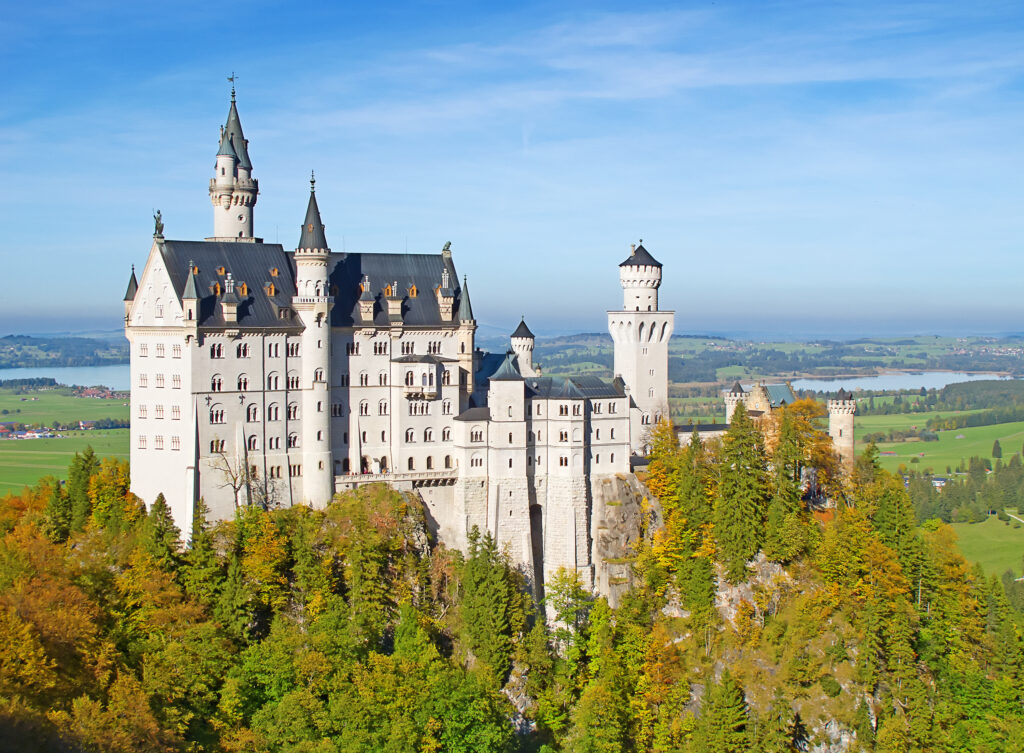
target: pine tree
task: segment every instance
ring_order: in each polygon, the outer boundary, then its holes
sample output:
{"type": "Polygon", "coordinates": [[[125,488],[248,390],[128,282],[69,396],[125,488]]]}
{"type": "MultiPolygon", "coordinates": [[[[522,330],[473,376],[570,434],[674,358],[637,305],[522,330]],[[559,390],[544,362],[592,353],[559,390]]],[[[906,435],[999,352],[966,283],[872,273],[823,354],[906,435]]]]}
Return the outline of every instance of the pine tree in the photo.
{"type": "Polygon", "coordinates": [[[224,573],[215,551],[212,536],[207,523],[207,508],[202,499],[198,501],[194,515],[192,535],[189,547],[182,556],[181,577],[184,588],[191,597],[208,606],[212,606],[223,584],[224,573]]]}
{"type": "Polygon", "coordinates": [[[777,688],[771,705],[761,721],[758,737],[758,744],[757,749],[762,753],[789,753],[796,750],[793,739],[794,733],[793,727],[794,719],[792,708],[784,696],[781,689],[777,688]]]}
{"type": "Polygon", "coordinates": [[[54,478],[50,488],[50,492],[45,511],[45,529],[50,539],[56,543],[66,541],[71,531],[73,512],[71,502],[65,491],[54,478]]]}
{"type": "Polygon", "coordinates": [[[469,648],[477,658],[490,668],[499,684],[503,684],[511,665],[512,634],[510,620],[510,615],[513,604],[505,574],[506,564],[498,552],[496,543],[488,531],[482,538],[476,527],[469,534],[467,555],[462,571],[462,598],[460,610],[469,648]]]}
{"type": "Polygon", "coordinates": [[[738,404],[724,442],[720,487],[714,510],[714,532],[726,570],[726,576],[733,583],[742,582],[747,576],[746,563],[758,553],[763,539],[766,508],[770,493],[766,454],[761,433],[741,403],[738,404]]]}
{"type": "Polygon", "coordinates": [[[1002,452],[1000,443],[997,438],[994,442],[991,453],[991,458],[998,459],[1002,458],[1002,452]]]}
{"type": "Polygon", "coordinates": [[[699,730],[700,745],[696,748],[707,753],[746,753],[753,750],[748,729],[749,711],[742,689],[736,684],[728,670],[725,670],[719,683],[709,684],[702,703],[699,730]]]}
{"type": "Polygon", "coordinates": [[[71,531],[83,530],[90,517],[91,511],[91,501],[89,495],[89,486],[91,478],[99,466],[99,462],[90,444],[80,453],[76,453],[69,467],[66,489],[72,512],[71,521],[71,531]]]}
{"type": "Polygon", "coordinates": [[[173,520],[170,510],[162,493],[159,493],[151,506],[143,528],[143,536],[144,548],[164,570],[171,571],[177,564],[179,559],[178,554],[180,543],[180,532],[173,520]]]}

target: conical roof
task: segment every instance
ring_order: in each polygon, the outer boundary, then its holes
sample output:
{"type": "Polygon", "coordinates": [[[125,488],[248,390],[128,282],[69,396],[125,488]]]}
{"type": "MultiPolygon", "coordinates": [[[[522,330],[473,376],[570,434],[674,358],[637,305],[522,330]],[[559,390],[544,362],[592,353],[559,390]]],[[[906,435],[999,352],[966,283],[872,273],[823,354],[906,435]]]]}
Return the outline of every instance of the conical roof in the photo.
{"type": "Polygon", "coordinates": [[[220,144],[217,156],[227,155],[237,159],[238,157],[237,153],[233,147],[227,129],[222,129],[220,144]]]}
{"type": "Polygon", "coordinates": [[[321,219],[315,195],[315,181],[311,180],[311,192],[304,223],[302,229],[298,248],[306,249],[328,250],[325,234],[325,229],[321,219]]]}
{"type": "Polygon", "coordinates": [[[195,281],[196,275],[194,272],[194,265],[190,261],[187,279],[182,298],[184,300],[189,300],[198,299],[198,295],[195,281]]]}
{"type": "Polygon", "coordinates": [[[738,381],[736,381],[730,391],[732,393],[744,393],[742,386],[738,381]]]}
{"type": "Polygon", "coordinates": [[[247,144],[242,131],[234,96],[232,94],[232,99],[225,128],[225,132],[239,160],[239,166],[251,170],[252,166],[247,151],[247,144]]]}
{"type": "Polygon", "coordinates": [[[514,338],[525,338],[534,339],[534,335],[525,323],[525,319],[523,318],[518,326],[511,336],[514,338]]]}
{"type": "Polygon", "coordinates": [[[474,321],[468,288],[468,283],[464,275],[464,280],[462,285],[459,306],[459,322],[465,322],[474,321]]]}
{"type": "Polygon", "coordinates": [[[835,399],[839,401],[848,401],[853,399],[853,396],[851,392],[847,391],[841,387],[837,394],[835,399]]]}
{"type": "Polygon", "coordinates": [[[138,289],[138,284],[133,264],[130,278],[124,298],[124,301],[133,301],[138,289]]]}
{"type": "Polygon", "coordinates": [[[620,267],[631,266],[648,266],[661,268],[662,264],[653,258],[641,243],[635,249],[629,257],[619,265],[620,267]]]}
{"type": "Polygon", "coordinates": [[[506,353],[505,358],[499,367],[489,378],[490,381],[499,381],[522,380],[523,378],[516,365],[516,355],[511,351],[506,353]]]}

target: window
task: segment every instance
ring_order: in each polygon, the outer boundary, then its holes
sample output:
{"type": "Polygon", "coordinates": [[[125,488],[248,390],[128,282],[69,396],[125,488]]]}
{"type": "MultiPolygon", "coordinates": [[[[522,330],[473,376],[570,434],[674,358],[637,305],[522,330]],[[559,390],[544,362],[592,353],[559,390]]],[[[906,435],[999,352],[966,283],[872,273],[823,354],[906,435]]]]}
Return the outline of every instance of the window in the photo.
{"type": "Polygon", "coordinates": [[[334,417],[344,417],[344,408],[342,403],[334,403],[331,407],[331,415],[334,417]]]}
{"type": "Polygon", "coordinates": [[[358,342],[353,342],[351,343],[347,343],[346,348],[347,355],[351,356],[354,355],[359,355],[360,350],[358,342]]]}
{"type": "Polygon", "coordinates": [[[267,353],[268,357],[279,357],[280,351],[280,343],[269,343],[267,347],[267,353]]]}
{"type": "Polygon", "coordinates": [[[247,407],[246,420],[251,423],[258,421],[258,406],[255,404],[251,404],[247,407]]]}
{"type": "Polygon", "coordinates": [[[182,349],[180,344],[176,344],[172,346],[172,357],[175,358],[180,359],[182,355],[182,349]]]}
{"type": "Polygon", "coordinates": [[[560,431],[559,434],[559,441],[562,442],[567,442],[568,440],[568,432],[566,431],[560,431]]]}
{"type": "Polygon", "coordinates": [[[365,416],[369,415],[369,404],[367,400],[362,400],[359,405],[359,416],[365,416]]]}
{"type": "Polygon", "coordinates": [[[295,374],[289,374],[287,380],[288,389],[293,390],[299,389],[299,376],[295,374]]]}
{"type": "Polygon", "coordinates": [[[386,372],[382,371],[378,375],[379,385],[384,386],[388,385],[388,376],[386,372]]]}
{"type": "Polygon", "coordinates": [[[446,455],[444,459],[444,468],[449,469],[452,467],[452,459],[450,455],[446,455]]]}
{"type": "Polygon", "coordinates": [[[155,418],[160,419],[164,418],[164,405],[155,405],[155,418]]]}
{"type": "Polygon", "coordinates": [[[447,442],[451,440],[451,430],[448,426],[442,429],[442,441],[447,442]]]}
{"type": "Polygon", "coordinates": [[[610,430],[610,438],[613,439],[615,438],[615,429],[613,428],[611,429],[610,430]]]}
{"type": "Polygon", "coordinates": [[[386,443],[386,431],[381,431],[381,441],[382,443],[386,443]]]}
{"type": "Polygon", "coordinates": [[[211,379],[211,391],[216,392],[222,391],[222,379],[220,375],[214,375],[211,379]]]}
{"type": "Polygon", "coordinates": [[[379,341],[374,343],[374,355],[387,355],[388,351],[388,345],[387,341],[379,341]]]}
{"type": "Polygon", "coordinates": [[[148,357],[148,344],[144,343],[140,343],[138,351],[140,357],[148,357]]]}
{"type": "Polygon", "coordinates": [[[180,451],[181,447],[180,437],[176,435],[171,437],[171,451],[180,451]]]}
{"type": "Polygon", "coordinates": [[[513,433],[511,432],[509,432],[508,436],[508,440],[509,444],[512,444],[513,442],[513,433]]]}
{"type": "Polygon", "coordinates": [[[247,375],[243,374],[239,376],[237,382],[237,387],[238,391],[248,391],[248,380],[247,375]]]}
{"type": "Polygon", "coordinates": [[[164,374],[157,374],[155,378],[157,388],[164,388],[164,374]]]}
{"type": "Polygon", "coordinates": [[[138,449],[147,449],[147,437],[144,435],[138,435],[138,449]]]}
{"type": "Polygon", "coordinates": [[[292,342],[287,344],[287,356],[292,357],[298,357],[300,352],[300,343],[296,342],[292,342]]]}
{"type": "Polygon", "coordinates": [[[567,467],[569,465],[568,458],[565,456],[560,456],[559,461],[559,465],[563,467],[567,467]]]}
{"type": "Polygon", "coordinates": [[[280,449],[281,439],[280,437],[273,437],[268,440],[268,448],[276,450],[280,449]]]}
{"type": "Polygon", "coordinates": [[[424,442],[433,442],[433,433],[432,429],[427,428],[424,432],[424,442]]]}
{"type": "Polygon", "coordinates": [[[301,477],[302,473],[302,468],[301,464],[290,464],[289,467],[289,475],[292,477],[301,477]]]}
{"type": "Polygon", "coordinates": [[[580,416],[582,413],[582,405],[578,404],[574,404],[572,410],[572,414],[575,416],[580,416]]]}
{"type": "Polygon", "coordinates": [[[600,429],[596,429],[595,432],[595,439],[600,440],[600,429]]]}
{"type": "Polygon", "coordinates": [[[141,420],[147,418],[147,406],[144,404],[140,404],[138,407],[138,416],[141,420]]]}
{"type": "Polygon", "coordinates": [[[171,414],[172,420],[180,420],[181,416],[181,411],[180,406],[174,405],[171,409],[171,414]]]}
{"type": "Polygon", "coordinates": [[[361,432],[361,440],[363,444],[365,444],[367,440],[367,433],[368,432],[365,431],[361,432]]]}
{"type": "Polygon", "coordinates": [[[236,356],[239,358],[248,358],[250,354],[249,347],[248,343],[239,343],[236,348],[236,356]]]}
{"type": "Polygon", "coordinates": [[[298,404],[292,403],[287,406],[287,416],[288,420],[296,420],[298,417],[298,404]]]}
{"type": "Polygon", "coordinates": [[[407,341],[402,343],[402,347],[401,349],[402,355],[410,355],[414,354],[414,345],[412,341],[407,341]]]}
{"type": "Polygon", "coordinates": [[[608,412],[612,414],[616,413],[617,411],[617,407],[616,403],[612,402],[608,402],[608,412]]]}
{"type": "Polygon", "coordinates": [[[414,386],[414,375],[412,371],[407,371],[405,375],[405,386],[414,386]]]}
{"type": "Polygon", "coordinates": [[[267,390],[275,390],[279,388],[279,377],[276,373],[272,373],[267,376],[267,390]]]}
{"type": "Polygon", "coordinates": [[[568,406],[563,404],[559,405],[559,415],[562,416],[567,416],[568,414],[568,406]]]}
{"type": "Polygon", "coordinates": [[[216,453],[223,453],[225,449],[225,440],[219,439],[211,440],[210,447],[210,452],[215,454],[216,453]]]}
{"type": "Polygon", "coordinates": [[[388,415],[388,400],[381,400],[378,404],[378,415],[388,415]]]}
{"type": "Polygon", "coordinates": [[[406,430],[405,436],[405,440],[407,443],[411,443],[415,442],[415,437],[414,430],[410,428],[406,430]]]}
{"type": "Polygon", "coordinates": [[[470,436],[470,440],[473,442],[483,442],[483,431],[478,429],[475,430],[471,431],[470,436]]]}
{"type": "Polygon", "coordinates": [[[314,373],[314,382],[324,382],[324,373],[323,369],[316,369],[314,373]]]}
{"type": "Polygon", "coordinates": [[[215,343],[210,345],[210,358],[214,359],[218,359],[223,358],[223,345],[219,343],[215,343]]]}
{"type": "Polygon", "coordinates": [[[148,379],[146,374],[142,373],[138,375],[139,387],[144,388],[148,386],[148,379]]]}
{"type": "Polygon", "coordinates": [[[178,374],[174,374],[172,377],[172,389],[181,389],[181,376],[178,374]]]}
{"type": "Polygon", "coordinates": [[[539,402],[536,406],[536,415],[541,417],[542,413],[542,406],[539,402]]]}
{"type": "Polygon", "coordinates": [[[610,462],[613,463],[615,462],[615,457],[614,453],[611,453],[610,456],[610,462]]]}
{"type": "Polygon", "coordinates": [[[444,400],[442,404],[442,415],[451,415],[451,400],[444,400]]]}
{"type": "Polygon", "coordinates": [[[340,374],[339,377],[339,386],[349,386],[350,382],[350,378],[349,374],[340,374]]]}
{"type": "Polygon", "coordinates": [[[408,458],[407,467],[409,471],[411,471],[415,470],[415,464],[414,460],[412,457],[408,458]]]}
{"type": "Polygon", "coordinates": [[[254,451],[259,449],[259,438],[255,435],[250,435],[247,440],[247,450],[254,451]]]}
{"type": "Polygon", "coordinates": [[[165,356],[165,347],[163,343],[158,343],[155,347],[155,351],[156,357],[161,358],[165,356]]]}
{"type": "Polygon", "coordinates": [[[292,433],[288,435],[288,448],[297,448],[299,445],[298,435],[296,433],[292,433]]]}
{"type": "Polygon", "coordinates": [[[214,405],[210,410],[209,416],[211,424],[225,424],[225,412],[222,407],[218,405],[214,405]]]}
{"type": "Polygon", "coordinates": [[[365,371],[360,373],[359,378],[359,382],[360,386],[368,386],[369,382],[369,376],[365,371]]]}
{"type": "Polygon", "coordinates": [[[281,478],[281,466],[271,466],[268,470],[268,474],[270,478],[281,478]]]}
{"type": "Polygon", "coordinates": [[[600,403],[594,403],[592,406],[592,412],[595,414],[601,414],[601,407],[600,403]]]}
{"type": "Polygon", "coordinates": [[[275,421],[279,420],[279,407],[276,403],[272,403],[267,407],[266,412],[266,417],[268,421],[275,421]]]}
{"type": "Polygon", "coordinates": [[[433,468],[433,460],[432,456],[428,456],[426,459],[426,469],[428,470],[432,470],[433,468]]]}
{"type": "Polygon", "coordinates": [[[597,454],[595,457],[595,464],[600,464],[600,454],[597,454]]]}

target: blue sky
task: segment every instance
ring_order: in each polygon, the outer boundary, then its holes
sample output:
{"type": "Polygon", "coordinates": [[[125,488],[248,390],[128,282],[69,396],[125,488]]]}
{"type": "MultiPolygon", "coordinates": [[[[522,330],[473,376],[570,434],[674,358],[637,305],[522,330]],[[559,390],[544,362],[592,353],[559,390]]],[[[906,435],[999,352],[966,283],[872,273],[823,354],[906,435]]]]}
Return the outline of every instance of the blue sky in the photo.
{"type": "Polygon", "coordinates": [[[229,99],[228,74],[237,72],[239,108],[262,192],[256,210],[256,233],[291,248],[297,241],[312,168],[329,241],[335,250],[428,252],[451,240],[457,268],[469,276],[478,318],[511,331],[523,312],[536,332],[605,329],[604,311],[621,303],[616,266],[638,238],[665,266],[662,306],[676,309],[676,332],[863,335],[896,332],[1024,331],[1024,7],[1018,2],[930,2],[459,3],[42,3],[39,7],[3,0],[0,46],[0,242],[7,284],[0,300],[0,330],[20,332],[118,326],[129,266],[144,263],[152,230],[152,208],[162,209],[169,238],[201,239],[213,231],[207,185],[229,99]]]}

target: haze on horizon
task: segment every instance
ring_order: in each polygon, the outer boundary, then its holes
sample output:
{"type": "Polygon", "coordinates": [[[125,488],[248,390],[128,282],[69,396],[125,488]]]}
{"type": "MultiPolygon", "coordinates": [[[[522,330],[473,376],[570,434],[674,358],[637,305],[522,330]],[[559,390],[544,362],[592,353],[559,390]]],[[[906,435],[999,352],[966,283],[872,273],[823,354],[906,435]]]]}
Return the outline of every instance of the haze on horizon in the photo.
{"type": "Polygon", "coordinates": [[[458,270],[469,275],[475,308],[482,322],[511,331],[522,312],[536,333],[605,330],[604,311],[621,303],[616,266],[638,239],[666,266],[661,305],[677,310],[677,333],[759,333],[790,337],[1010,332],[1024,330],[1024,298],[1020,294],[1024,48],[1024,9],[1017,3],[684,3],[561,3],[556,11],[541,3],[484,9],[462,2],[354,7],[177,3],[174,10],[108,1],[100,4],[52,3],[40,8],[7,3],[0,38],[0,246],[9,283],[0,301],[0,329],[10,332],[117,328],[130,265],[144,262],[152,232],[152,210],[162,209],[168,238],[199,239],[211,234],[212,212],[206,190],[229,97],[228,74],[237,72],[240,113],[262,193],[255,210],[257,234],[294,248],[313,169],[329,242],[334,250],[435,252],[451,240],[458,270]]]}

